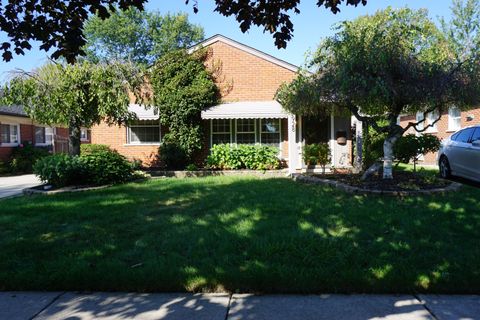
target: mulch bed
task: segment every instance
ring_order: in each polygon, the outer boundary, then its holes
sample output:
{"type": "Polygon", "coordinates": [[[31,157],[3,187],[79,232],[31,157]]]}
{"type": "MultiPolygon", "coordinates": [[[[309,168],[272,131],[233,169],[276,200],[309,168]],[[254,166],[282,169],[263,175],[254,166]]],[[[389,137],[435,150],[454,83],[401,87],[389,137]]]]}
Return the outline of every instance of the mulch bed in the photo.
{"type": "Polygon", "coordinates": [[[345,184],[351,186],[363,189],[372,190],[395,191],[407,191],[430,190],[448,187],[452,182],[438,178],[432,175],[429,175],[404,171],[396,171],[394,174],[394,179],[383,179],[381,174],[373,176],[362,182],[360,174],[345,174],[341,173],[331,174],[316,174],[315,177],[323,179],[334,180],[345,184]]]}

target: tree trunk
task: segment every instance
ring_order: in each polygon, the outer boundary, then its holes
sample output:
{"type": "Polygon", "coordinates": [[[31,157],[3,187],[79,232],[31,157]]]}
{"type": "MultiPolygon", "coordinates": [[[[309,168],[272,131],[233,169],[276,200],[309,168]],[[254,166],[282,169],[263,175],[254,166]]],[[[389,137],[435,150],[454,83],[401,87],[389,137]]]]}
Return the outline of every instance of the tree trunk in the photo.
{"type": "Polygon", "coordinates": [[[385,140],[383,146],[384,155],[383,164],[383,179],[393,179],[393,158],[394,160],[393,148],[395,143],[401,135],[397,134],[389,134],[385,140]]]}
{"type": "Polygon", "coordinates": [[[76,125],[70,125],[69,128],[69,154],[74,156],[75,155],[80,155],[81,135],[81,130],[80,126],[76,125]]]}

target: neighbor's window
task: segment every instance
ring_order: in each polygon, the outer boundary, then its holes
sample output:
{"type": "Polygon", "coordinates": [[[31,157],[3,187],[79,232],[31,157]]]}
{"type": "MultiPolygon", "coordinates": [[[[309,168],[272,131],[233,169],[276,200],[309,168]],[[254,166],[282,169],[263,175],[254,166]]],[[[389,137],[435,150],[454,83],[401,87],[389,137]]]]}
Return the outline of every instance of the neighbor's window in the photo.
{"type": "Polygon", "coordinates": [[[433,126],[429,126],[427,129],[427,132],[436,132],[438,131],[437,124],[439,122],[433,123],[438,119],[439,115],[438,111],[434,111],[427,114],[427,124],[429,125],[433,124],[433,126]]]}
{"type": "Polygon", "coordinates": [[[261,119],[261,130],[260,135],[261,133],[260,142],[263,144],[279,144],[281,139],[280,134],[280,119],[261,119]]]}
{"type": "Polygon", "coordinates": [[[221,144],[230,144],[231,142],[231,120],[229,119],[214,119],[211,123],[211,143],[212,145],[221,144]]]}
{"type": "Polygon", "coordinates": [[[0,142],[3,144],[18,144],[19,142],[19,125],[13,124],[15,125],[9,124],[0,124],[0,142]]]}
{"type": "Polygon", "coordinates": [[[455,107],[450,107],[448,113],[448,130],[451,131],[455,131],[461,128],[461,112],[459,108],[455,107]]]}
{"type": "MultiPolygon", "coordinates": [[[[417,124],[419,121],[420,123],[415,126],[416,130],[423,130],[425,126],[424,127],[425,122],[420,122],[420,121],[424,120],[424,116],[423,112],[417,112],[416,115],[416,120],[417,124]]],[[[419,134],[419,132],[416,133],[419,134]]]]}
{"type": "Polygon", "coordinates": [[[40,145],[51,145],[53,141],[53,128],[47,127],[35,127],[35,144],[40,145]]]}
{"type": "Polygon", "coordinates": [[[141,120],[132,122],[128,125],[127,138],[128,144],[159,144],[161,139],[160,132],[160,124],[158,120],[141,120]]]}
{"type": "Polygon", "coordinates": [[[88,129],[84,128],[81,128],[81,141],[88,141],[88,129]]]}
{"type": "Polygon", "coordinates": [[[236,122],[236,143],[239,144],[255,144],[256,140],[255,127],[256,127],[255,123],[255,119],[237,119],[236,122]]]}

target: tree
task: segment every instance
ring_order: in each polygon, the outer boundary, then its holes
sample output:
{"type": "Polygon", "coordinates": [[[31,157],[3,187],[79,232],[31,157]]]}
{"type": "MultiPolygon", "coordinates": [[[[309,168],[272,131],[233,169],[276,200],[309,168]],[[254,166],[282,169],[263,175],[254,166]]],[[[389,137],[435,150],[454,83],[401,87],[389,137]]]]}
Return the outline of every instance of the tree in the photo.
{"type": "Polygon", "coordinates": [[[87,59],[91,61],[108,61],[112,60],[129,61],[145,65],[150,65],[160,57],[170,51],[181,48],[187,48],[204,38],[204,32],[202,27],[189,23],[187,14],[168,14],[164,16],[157,12],[140,11],[134,7],[127,10],[112,12],[109,18],[103,19],[97,16],[92,16],[85,25],[84,32],[87,42],[85,49],[87,59]]]}
{"type": "Polygon", "coordinates": [[[163,138],[165,143],[170,143],[179,147],[188,160],[192,160],[194,153],[203,147],[203,134],[201,126],[201,111],[218,103],[219,99],[219,92],[212,75],[206,68],[204,62],[207,57],[207,51],[199,51],[189,54],[184,50],[178,50],[163,55],[150,70],[150,77],[153,90],[153,104],[158,110],[161,124],[166,126],[170,129],[163,138]]]}
{"type": "MultiPolygon", "coordinates": [[[[24,54],[25,50],[30,50],[32,41],[40,41],[40,49],[46,51],[52,48],[56,48],[51,57],[55,59],[63,56],[70,64],[76,61],[77,56],[85,53],[82,49],[86,43],[83,33],[84,24],[91,14],[96,14],[102,19],[108,18],[111,10],[115,10],[117,5],[122,11],[132,7],[142,10],[147,0],[72,0],[68,1],[56,0],[39,2],[38,0],[5,0],[0,3],[0,30],[7,34],[7,41],[3,42],[0,47],[3,52],[3,59],[7,61],[11,60],[13,51],[18,55],[24,54]]],[[[276,45],[280,48],[286,46],[287,41],[291,39],[293,31],[293,25],[287,12],[299,13],[298,6],[301,0],[261,0],[257,2],[233,0],[216,0],[216,11],[227,16],[235,16],[240,25],[241,31],[246,32],[252,24],[263,27],[274,36],[276,45]]],[[[351,5],[366,4],[366,0],[318,0],[317,5],[326,7],[335,13],[339,11],[339,6],[343,3],[351,5]]],[[[198,0],[193,0],[194,6],[194,12],[198,12],[198,0]]],[[[180,0],[187,3],[190,0],[180,0]]]]}
{"type": "Polygon", "coordinates": [[[31,41],[40,41],[40,49],[46,51],[56,48],[52,55],[53,60],[63,56],[68,62],[73,63],[78,55],[84,53],[81,48],[85,45],[85,39],[83,35],[83,24],[91,14],[96,14],[103,19],[109,16],[111,10],[115,10],[117,6],[123,10],[133,7],[143,10],[143,4],[148,0],[72,0],[68,1],[56,0],[51,1],[25,0],[7,0],[0,3],[0,30],[6,33],[8,40],[2,43],[0,48],[3,52],[2,56],[5,61],[11,61],[13,52],[19,55],[32,48],[31,41]]]}
{"type": "Polygon", "coordinates": [[[369,16],[364,16],[350,22],[344,22],[338,26],[338,32],[322,42],[312,63],[312,67],[315,71],[314,75],[301,74],[293,84],[283,88],[277,96],[286,109],[296,113],[325,112],[335,110],[348,110],[358,119],[386,136],[383,146],[383,178],[392,179],[393,145],[410,127],[421,133],[438,121],[443,111],[453,104],[464,109],[475,105],[480,99],[479,80],[479,65],[477,55],[469,55],[460,60],[455,59],[455,52],[445,36],[428,17],[426,10],[413,10],[406,8],[396,10],[389,8],[369,16]],[[397,124],[397,119],[402,114],[410,114],[422,111],[423,119],[417,122],[411,122],[404,128],[397,124]],[[439,116],[421,129],[419,125],[425,122],[429,113],[435,113],[439,116]],[[387,121],[385,125],[380,124],[382,120],[387,121]]]}
{"type": "Polygon", "coordinates": [[[128,111],[129,97],[132,93],[140,102],[148,98],[144,92],[144,75],[132,64],[93,64],[87,61],[73,65],[68,65],[49,63],[31,73],[21,72],[16,74],[3,88],[2,103],[9,105],[14,104],[23,105],[28,115],[40,122],[50,125],[66,125],[69,129],[69,150],[72,155],[80,155],[80,135],[81,127],[90,127],[103,121],[109,124],[122,124],[136,116],[128,111]]]}

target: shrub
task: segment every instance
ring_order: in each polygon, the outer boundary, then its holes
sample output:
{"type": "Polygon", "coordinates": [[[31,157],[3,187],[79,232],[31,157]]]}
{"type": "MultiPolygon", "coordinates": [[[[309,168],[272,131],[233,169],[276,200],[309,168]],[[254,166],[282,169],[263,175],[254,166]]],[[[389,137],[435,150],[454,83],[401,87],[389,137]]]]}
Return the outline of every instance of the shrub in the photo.
{"type": "Polygon", "coordinates": [[[133,165],[123,156],[112,150],[98,149],[93,152],[84,154],[80,156],[71,156],[64,154],[58,154],[43,158],[37,161],[34,167],[34,173],[38,175],[41,180],[57,187],[61,187],[71,185],[99,185],[119,183],[132,179],[134,171],[133,165]]]}
{"type": "Polygon", "coordinates": [[[88,180],[89,184],[100,185],[124,182],[130,180],[133,174],[134,169],[133,165],[124,156],[113,150],[98,149],[94,152],[85,154],[80,156],[81,161],[84,168],[87,172],[88,180]]]}
{"type": "Polygon", "coordinates": [[[187,165],[185,169],[188,171],[197,171],[198,169],[198,167],[194,164],[191,164],[187,165]]]}
{"type": "Polygon", "coordinates": [[[49,151],[45,148],[40,147],[36,147],[29,143],[26,143],[14,148],[9,162],[9,168],[12,173],[32,173],[34,164],[37,160],[49,155],[49,151]]]}
{"type": "Polygon", "coordinates": [[[0,159],[0,175],[9,173],[10,169],[8,165],[2,161],[0,159]]]}
{"type": "Polygon", "coordinates": [[[323,170],[323,173],[325,173],[325,167],[330,163],[331,159],[331,155],[330,148],[328,143],[319,143],[313,144],[305,145],[303,154],[304,162],[308,165],[315,165],[317,164],[321,166],[323,170]]]}
{"type": "Polygon", "coordinates": [[[212,168],[217,169],[243,169],[260,170],[277,169],[280,167],[280,163],[278,159],[278,148],[266,146],[254,145],[245,145],[231,146],[227,144],[220,144],[212,147],[211,152],[207,159],[207,165],[212,168]]]}
{"type": "Polygon", "coordinates": [[[183,170],[186,166],[188,162],[187,154],[185,153],[184,149],[180,147],[177,143],[168,141],[164,141],[160,147],[159,152],[159,158],[161,162],[165,165],[167,169],[176,170],[183,170]]]}
{"type": "Polygon", "coordinates": [[[80,147],[80,154],[82,155],[86,154],[90,154],[99,152],[104,151],[111,151],[110,147],[108,145],[100,144],[82,144],[80,147]]]}
{"type": "Polygon", "coordinates": [[[33,171],[41,180],[55,186],[60,187],[75,184],[79,185],[88,183],[88,178],[86,174],[85,168],[79,156],[71,156],[64,154],[57,154],[49,156],[40,159],[34,164],[33,171]]]}
{"type": "Polygon", "coordinates": [[[439,139],[435,136],[427,134],[423,135],[417,136],[413,134],[409,134],[404,136],[397,140],[394,147],[394,153],[395,157],[399,163],[408,163],[412,160],[414,167],[414,173],[416,170],[416,165],[418,161],[420,156],[427,153],[434,152],[438,151],[441,143],[439,139]]]}

